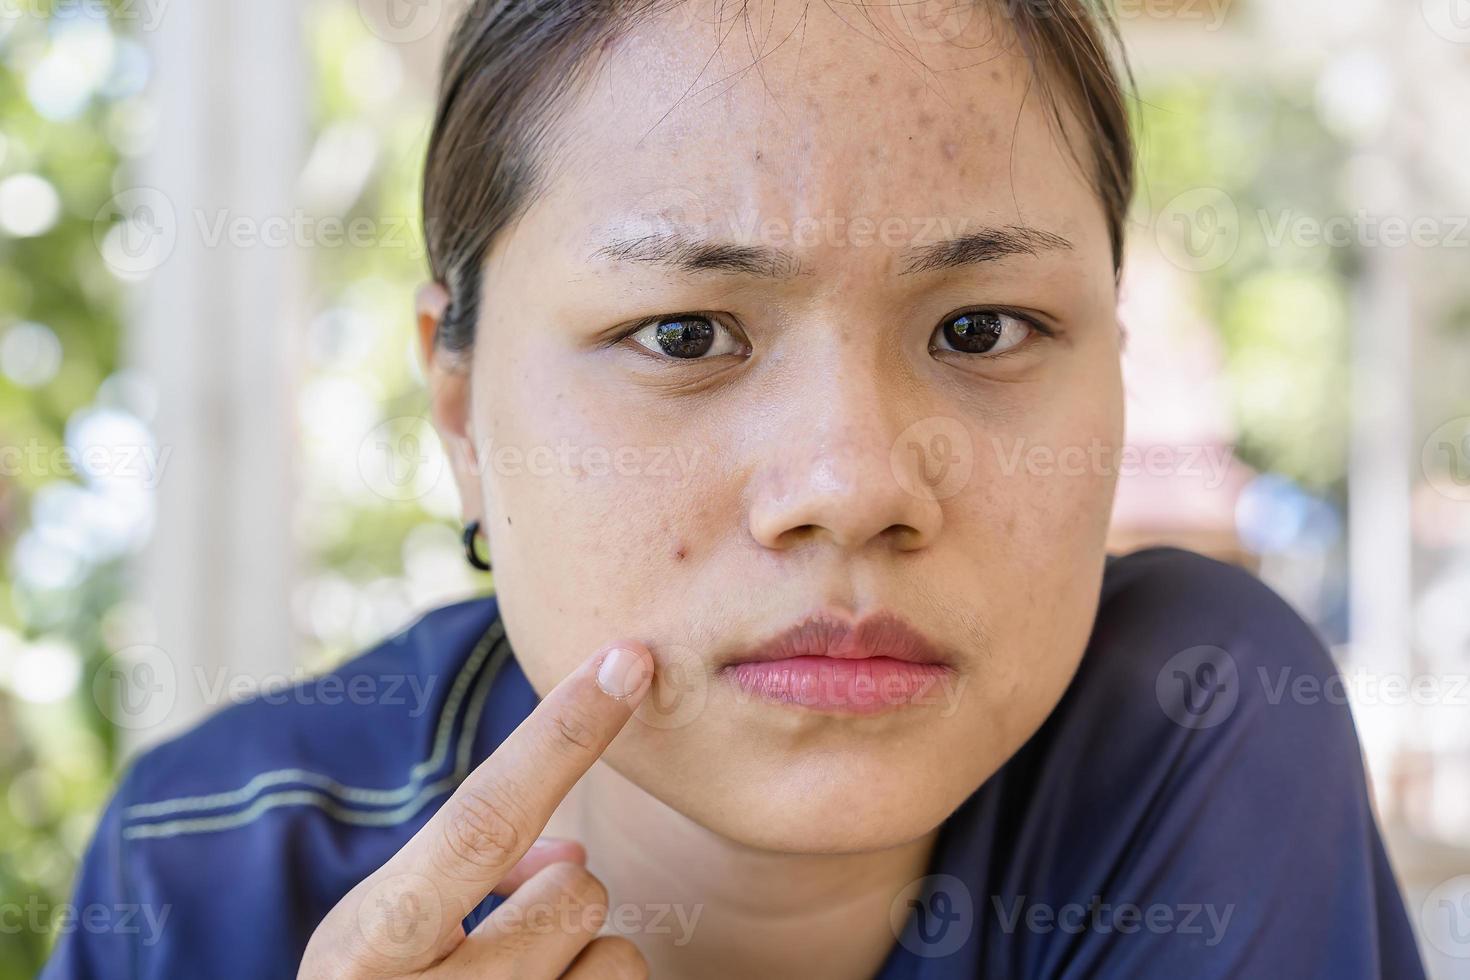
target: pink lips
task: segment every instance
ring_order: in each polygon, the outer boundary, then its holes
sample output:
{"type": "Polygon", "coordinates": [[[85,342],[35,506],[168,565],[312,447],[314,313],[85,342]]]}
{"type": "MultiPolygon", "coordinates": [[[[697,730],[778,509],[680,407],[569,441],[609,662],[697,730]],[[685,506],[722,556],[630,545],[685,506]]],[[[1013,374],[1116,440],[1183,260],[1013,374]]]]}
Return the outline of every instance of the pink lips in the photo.
{"type": "Polygon", "coordinates": [[[871,714],[919,703],[936,694],[935,687],[955,670],[951,657],[895,615],[883,613],[867,617],[854,627],[827,613],[808,617],[751,650],[738,655],[721,669],[744,693],[763,699],[836,713],[871,714]]]}

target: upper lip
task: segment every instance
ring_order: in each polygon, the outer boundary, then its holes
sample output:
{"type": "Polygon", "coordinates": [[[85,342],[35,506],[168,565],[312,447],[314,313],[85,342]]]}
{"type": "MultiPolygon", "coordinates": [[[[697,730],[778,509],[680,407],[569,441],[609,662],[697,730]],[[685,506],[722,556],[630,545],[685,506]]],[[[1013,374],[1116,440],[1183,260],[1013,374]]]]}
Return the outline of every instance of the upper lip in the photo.
{"type": "Polygon", "coordinates": [[[916,663],[953,665],[956,659],[948,650],[933,642],[894,612],[874,612],[853,623],[838,615],[825,611],[809,615],[775,634],[752,648],[735,655],[729,663],[770,661],[802,656],[820,656],[838,659],[857,659],[884,657],[916,663]]]}

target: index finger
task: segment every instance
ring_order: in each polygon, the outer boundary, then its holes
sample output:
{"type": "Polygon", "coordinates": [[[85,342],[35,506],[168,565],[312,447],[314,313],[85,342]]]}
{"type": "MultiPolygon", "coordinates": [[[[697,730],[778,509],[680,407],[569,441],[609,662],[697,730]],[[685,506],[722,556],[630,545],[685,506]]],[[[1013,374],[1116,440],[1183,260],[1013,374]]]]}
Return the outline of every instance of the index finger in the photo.
{"type": "MultiPolygon", "coordinates": [[[[639,643],[619,643],[603,648],[561,681],[487,759],[470,774],[441,808],[379,872],[424,875],[435,885],[445,909],[462,909],[467,915],[531,847],[562,799],[623,728],[647,692],[653,673],[653,656],[639,643]]],[[[446,914],[447,928],[459,923],[446,914]]]]}

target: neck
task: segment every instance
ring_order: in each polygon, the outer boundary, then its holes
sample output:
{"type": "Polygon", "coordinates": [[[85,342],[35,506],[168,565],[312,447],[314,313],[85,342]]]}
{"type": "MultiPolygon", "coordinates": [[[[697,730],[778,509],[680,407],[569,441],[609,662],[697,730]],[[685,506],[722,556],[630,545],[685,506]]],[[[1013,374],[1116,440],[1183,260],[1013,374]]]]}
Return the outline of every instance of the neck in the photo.
{"type": "Polygon", "coordinates": [[[650,963],[651,975],[670,980],[688,977],[802,976],[820,980],[866,980],[875,974],[896,941],[890,922],[890,906],[905,886],[925,875],[938,830],[892,849],[849,854],[789,854],[751,848],[709,831],[651,796],[601,761],[578,784],[566,828],[587,847],[589,868],[609,890],[609,926],[633,939],[650,963]]]}

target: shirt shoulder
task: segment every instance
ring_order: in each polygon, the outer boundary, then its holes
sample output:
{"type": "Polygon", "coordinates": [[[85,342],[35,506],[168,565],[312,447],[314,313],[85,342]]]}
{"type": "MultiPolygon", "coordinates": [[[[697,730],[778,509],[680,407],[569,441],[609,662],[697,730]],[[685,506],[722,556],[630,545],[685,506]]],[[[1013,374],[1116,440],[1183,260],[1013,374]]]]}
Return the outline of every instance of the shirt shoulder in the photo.
{"type": "Polygon", "coordinates": [[[1359,743],[1341,676],[1324,642],[1289,604],[1249,571],[1178,548],[1152,548],[1108,560],[1093,632],[1073,681],[1041,729],[977,796],[975,807],[990,870],[984,899],[993,915],[995,965],[1016,976],[1285,976],[1351,978],[1422,977],[1422,967],[1372,810],[1359,743]],[[1009,927],[1039,911],[1077,925],[1032,937],[1009,927]],[[1124,926],[1123,915],[1152,917],[1153,927],[1124,926]]]}
{"type": "MultiPolygon", "coordinates": [[[[286,687],[259,691],[212,714],[186,732],[146,751],[130,767],[122,832],[130,840],[226,826],[259,814],[272,803],[370,806],[412,802],[415,788],[444,773],[454,735],[472,720],[465,711],[474,683],[505,637],[494,596],[444,606],[426,612],[403,629],[332,670],[286,687]]],[[[222,687],[207,695],[230,697],[222,687]]]]}
{"type": "Polygon", "coordinates": [[[75,905],[122,905],[143,911],[150,933],[98,937],[80,930],[60,938],[46,977],[92,976],[91,963],[130,961],[129,975],[248,977],[292,974],[315,926],[349,889],[398,850],[444,802],[467,774],[527,715],[538,699],[514,659],[494,597],[441,606],[329,673],[226,707],[179,736],[150,749],[128,766],[83,860],[75,895],[75,905]]]}

